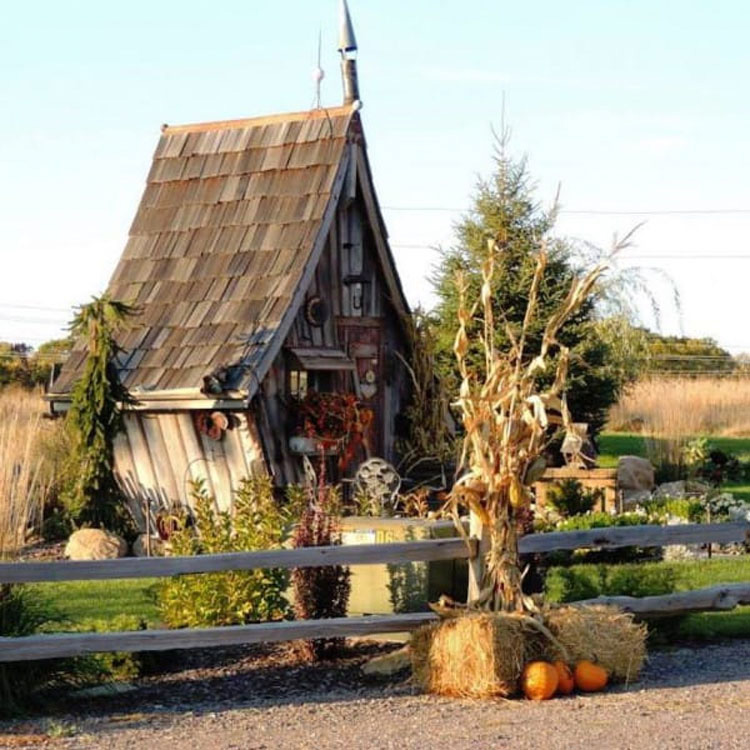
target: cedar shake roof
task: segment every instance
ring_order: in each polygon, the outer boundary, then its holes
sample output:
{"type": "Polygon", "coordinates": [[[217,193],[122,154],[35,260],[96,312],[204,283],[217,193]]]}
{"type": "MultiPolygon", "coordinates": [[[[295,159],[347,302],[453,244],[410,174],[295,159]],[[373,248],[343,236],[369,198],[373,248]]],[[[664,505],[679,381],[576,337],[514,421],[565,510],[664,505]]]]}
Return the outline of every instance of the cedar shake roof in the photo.
{"type": "MultiPolygon", "coordinates": [[[[347,142],[359,136],[358,117],[349,106],[270,117],[164,128],[124,252],[107,288],[111,297],[140,307],[133,326],[118,339],[125,353],[120,361],[122,382],[129,388],[159,391],[202,387],[204,377],[218,368],[233,366],[226,387],[247,388],[252,378],[262,378],[286,333],[307,267],[316,261],[335,209],[349,156],[347,142]]],[[[78,341],[52,390],[65,395],[82,371],[86,342],[78,341]]]]}

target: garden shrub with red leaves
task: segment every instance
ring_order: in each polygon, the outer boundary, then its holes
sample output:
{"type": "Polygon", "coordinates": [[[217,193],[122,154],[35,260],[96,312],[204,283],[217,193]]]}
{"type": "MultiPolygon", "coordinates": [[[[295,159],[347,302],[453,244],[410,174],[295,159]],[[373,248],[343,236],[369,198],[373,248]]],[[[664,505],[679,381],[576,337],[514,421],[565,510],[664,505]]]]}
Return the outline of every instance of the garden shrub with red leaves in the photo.
{"type": "MultiPolygon", "coordinates": [[[[295,616],[299,619],[320,619],[346,616],[351,586],[351,576],[349,568],[344,566],[329,566],[310,568],[295,568],[292,573],[292,580],[295,616]]],[[[341,542],[339,507],[340,501],[337,489],[325,484],[325,478],[322,471],[318,487],[306,490],[306,503],[293,535],[293,547],[298,548],[335,545],[341,542]]],[[[299,651],[306,660],[313,661],[333,655],[343,647],[344,638],[326,638],[299,641],[299,651]]]]}

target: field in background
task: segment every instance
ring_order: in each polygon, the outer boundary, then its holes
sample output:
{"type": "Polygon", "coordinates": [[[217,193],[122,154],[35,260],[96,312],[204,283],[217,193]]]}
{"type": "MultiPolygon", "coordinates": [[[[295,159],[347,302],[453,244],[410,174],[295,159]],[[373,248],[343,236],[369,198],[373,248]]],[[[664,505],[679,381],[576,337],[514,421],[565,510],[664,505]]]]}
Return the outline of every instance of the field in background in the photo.
{"type": "MultiPolygon", "coordinates": [[[[707,438],[711,447],[733,455],[743,462],[750,462],[750,377],[675,377],[671,378],[653,378],[636,383],[609,412],[608,431],[599,437],[600,465],[606,467],[615,466],[620,455],[638,455],[648,458],[656,466],[682,464],[685,446],[697,437],[707,438]]],[[[727,489],[750,502],[750,484],[743,482],[727,484],[727,489]]]]}
{"type": "Polygon", "coordinates": [[[55,428],[43,418],[44,404],[39,393],[17,388],[8,388],[0,392],[0,557],[13,556],[25,542],[30,526],[38,528],[42,521],[44,501],[51,477],[46,469],[41,450],[45,434],[55,428]]]}
{"type": "Polygon", "coordinates": [[[673,437],[703,435],[712,435],[729,437],[750,436],[750,377],[682,377],[678,378],[656,378],[640,381],[633,386],[610,411],[608,429],[613,432],[639,432],[673,437]]]}

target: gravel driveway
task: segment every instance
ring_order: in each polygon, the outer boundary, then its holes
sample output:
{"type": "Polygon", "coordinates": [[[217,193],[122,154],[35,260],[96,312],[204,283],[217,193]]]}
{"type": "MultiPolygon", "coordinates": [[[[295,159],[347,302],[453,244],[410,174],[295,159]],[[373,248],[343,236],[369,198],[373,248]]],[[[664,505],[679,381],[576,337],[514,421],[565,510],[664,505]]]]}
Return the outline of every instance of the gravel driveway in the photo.
{"type": "MultiPolygon", "coordinates": [[[[282,750],[294,748],[398,749],[519,748],[566,750],[573,748],[661,749],[750,748],[750,641],[737,641],[725,644],[654,652],[639,684],[617,688],[603,694],[565,698],[543,703],[520,701],[457,701],[417,695],[406,685],[363,684],[355,663],[316,670],[266,667],[223,671],[223,676],[200,680],[201,666],[149,682],[133,694],[75,707],[75,712],[21,724],[0,724],[0,747],[103,748],[114,750],[175,750],[192,749],[282,750]],[[211,695],[194,690],[206,682],[211,688],[211,695]],[[342,673],[343,686],[336,686],[336,671],[342,673]]],[[[278,661],[278,656],[268,651],[262,658],[278,661]]]]}

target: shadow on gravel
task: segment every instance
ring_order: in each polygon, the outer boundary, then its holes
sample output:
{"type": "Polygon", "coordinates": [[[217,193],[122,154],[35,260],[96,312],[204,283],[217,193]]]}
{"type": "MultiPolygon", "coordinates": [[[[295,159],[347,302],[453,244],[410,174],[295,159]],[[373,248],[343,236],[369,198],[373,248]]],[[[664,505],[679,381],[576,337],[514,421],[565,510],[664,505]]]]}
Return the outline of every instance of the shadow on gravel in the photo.
{"type": "Polygon", "coordinates": [[[734,639],[710,644],[695,644],[679,643],[672,647],[664,647],[650,652],[647,664],[638,683],[640,688],[677,688],[705,684],[726,683],[750,680],[750,640],[734,639]]]}
{"type": "MultiPolygon", "coordinates": [[[[294,705],[313,711],[319,705],[414,694],[403,673],[390,681],[375,681],[362,675],[361,666],[369,657],[399,647],[393,644],[358,643],[348,648],[338,659],[314,664],[303,664],[291,647],[276,645],[166,652],[159,658],[158,672],[140,679],[129,693],[91,698],[72,694],[37,715],[49,718],[62,717],[70,721],[95,719],[98,728],[115,731],[130,726],[171,723],[178,715],[215,713],[244,708],[294,705]]],[[[612,694],[750,680],[750,640],[736,640],[717,644],[678,647],[653,651],[640,680],[627,686],[613,686],[612,694]]],[[[0,736],[4,730],[4,722],[0,722],[0,736]]]]}
{"type": "MultiPolygon", "coordinates": [[[[151,673],[135,681],[127,692],[96,696],[75,691],[42,706],[33,714],[37,717],[100,717],[110,714],[145,715],[211,711],[215,712],[260,705],[294,705],[338,702],[377,697],[387,694],[411,692],[403,674],[390,681],[374,680],[363,675],[360,667],[371,657],[397,648],[402,644],[383,644],[362,642],[347,647],[338,658],[313,664],[303,663],[291,645],[259,645],[222,649],[184,650],[159,653],[157,658],[148,660],[151,673]]],[[[0,736],[3,731],[4,722],[0,722],[0,736]]]]}

